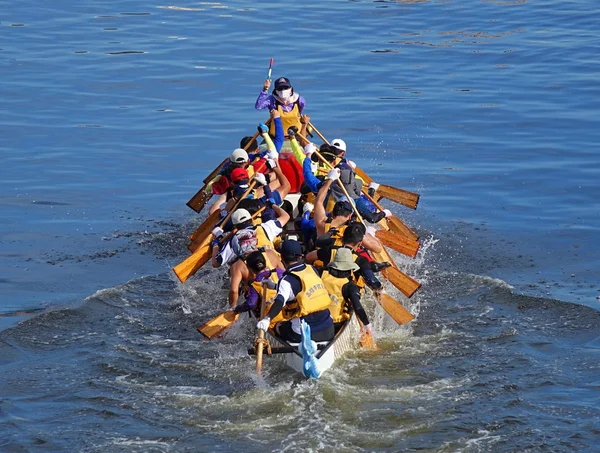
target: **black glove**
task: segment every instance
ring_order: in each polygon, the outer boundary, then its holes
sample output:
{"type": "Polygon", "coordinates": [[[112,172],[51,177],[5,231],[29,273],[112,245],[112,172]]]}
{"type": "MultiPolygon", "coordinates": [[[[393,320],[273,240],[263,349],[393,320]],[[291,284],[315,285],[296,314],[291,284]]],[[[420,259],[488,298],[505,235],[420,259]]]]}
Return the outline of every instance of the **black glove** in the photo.
{"type": "Polygon", "coordinates": [[[288,130],[287,132],[289,137],[291,138],[295,137],[296,133],[298,132],[298,128],[294,126],[291,126],[288,130]]]}
{"type": "Polygon", "coordinates": [[[375,193],[376,193],[375,189],[371,187],[371,188],[368,189],[368,193],[371,198],[375,197],[375,193]]]}

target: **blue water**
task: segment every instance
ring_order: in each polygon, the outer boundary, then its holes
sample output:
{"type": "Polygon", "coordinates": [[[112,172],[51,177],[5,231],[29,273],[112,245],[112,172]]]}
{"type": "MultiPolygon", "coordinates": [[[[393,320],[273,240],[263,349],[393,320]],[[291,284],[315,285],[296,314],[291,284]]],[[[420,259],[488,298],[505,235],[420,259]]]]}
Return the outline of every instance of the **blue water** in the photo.
{"type": "Polygon", "coordinates": [[[192,2],[24,1],[0,4],[0,297],[0,451],[443,451],[598,451],[600,422],[598,380],[600,276],[600,164],[597,156],[600,85],[599,37],[600,9],[593,1],[549,2],[514,1],[460,2],[335,1],[276,4],[240,2],[192,2]],[[418,318],[408,326],[398,327],[370,304],[382,353],[354,353],[318,382],[305,382],[284,367],[267,361],[265,381],[257,380],[245,351],[253,329],[241,323],[219,342],[203,342],[194,329],[225,306],[224,273],[206,269],[182,286],[169,269],[186,256],[186,237],[202,218],[184,206],[204,178],[267,115],[252,108],[268,69],[269,58],[275,58],[274,76],[287,76],[306,99],[313,122],[328,139],[344,138],[350,156],[374,179],[422,194],[416,212],[389,202],[383,203],[420,233],[426,245],[416,260],[396,257],[407,273],[424,284],[411,301],[396,295],[418,318]]]}

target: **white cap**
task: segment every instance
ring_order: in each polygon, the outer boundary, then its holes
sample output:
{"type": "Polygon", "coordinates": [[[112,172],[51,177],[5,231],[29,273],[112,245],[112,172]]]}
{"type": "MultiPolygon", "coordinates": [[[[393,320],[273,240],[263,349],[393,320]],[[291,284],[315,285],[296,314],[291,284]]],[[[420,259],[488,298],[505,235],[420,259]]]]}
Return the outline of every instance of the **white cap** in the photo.
{"type": "Polygon", "coordinates": [[[244,163],[248,162],[249,158],[247,153],[244,149],[238,148],[232,152],[232,153],[230,157],[230,161],[234,163],[244,163]]]}
{"type": "Polygon", "coordinates": [[[251,219],[251,217],[250,212],[245,209],[241,208],[236,210],[233,214],[231,218],[233,225],[237,225],[245,222],[251,219]]]}
{"type": "Polygon", "coordinates": [[[334,146],[342,151],[346,151],[346,143],[341,139],[334,139],[331,143],[332,146],[334,146]]]}

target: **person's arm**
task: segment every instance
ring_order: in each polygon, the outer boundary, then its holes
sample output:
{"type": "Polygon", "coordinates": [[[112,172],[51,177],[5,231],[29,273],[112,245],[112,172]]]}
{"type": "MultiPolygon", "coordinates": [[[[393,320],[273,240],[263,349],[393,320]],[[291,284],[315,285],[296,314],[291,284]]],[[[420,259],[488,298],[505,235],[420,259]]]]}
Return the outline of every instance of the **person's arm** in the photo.
{"type": "MultiPolygon", "coordinates": [[[[307,115],[303,115],[300,117],[301,129],[301,134],[304,138],[308,137],[308,126],[311,120],[309,116],[307,115]]],[[[300,137],[301,144],[302,146],[306,146],[309,142],[301,138],[300,137]]]]}
{"type": "Polygon", "coordinates": [[[325,232],[325,223],[327,218],[324,204],[326,196],[333,182],[333,179],[327,179],[323,184],[319,190],[317,194],[314,204],[315,205],[313,213],[313,217],[315,221],[315,225],[317,232],[317,237],[323,235],[325,232]]]}
{"type": "Polygon", "coordinates": [[[316,192],[319,190],[319,186],[321,182],[314,174],[312,170],[312,162],[310,157],[305,157],[303,163],[303,175],[305,182],[308,186],[312,192],[316,192]]]}
{"type": "Polygon", "coordinates": [[[363,236],[362,245],[370,251],[374,253],[380,253],[382,250],[382,246],[380,241],[375,237],[370,232],[375,229],[371,227],[371,229],[367,228],[367,233],[363,236]]]}
{"type": "Polygon", "coordinates": [[[362,276],[366,283],[372,290],[377,291],[382,290],[382,285],[375,275],[373,271],[370,262],[364,257],[360,256],[355,260],[356,264],[361,268],[357,271],[357,275],[362,276]]]}
{"type": "MultiPolygon", "coordinates": [[[[298,163],[303,164],[305,157],[304,151],[303,149],[298,142],[298,141],[294,132],[294,134],[290,134],[291,130],[288,130],[288,135],[290,139],[290,145],[294,156],[298,163]]],[[[303,167],[303,171],[304,173],[304,169],[303,167]]]]}
{"type": "Polygon", "coordinates": [[[277,222],[278,222],[280,227],[282,228],[286,225],[290,218],[290,216],[284,209],[279,206],[273,203],[272,207],[277,215],[276,223],[277,222]]]}
{"type": "Polygon", "coordinates": [[[286,276],[278,282],[277,293],[274,302],[269,311],[267,315],[268,319],[273,319],[280,313],[284,306],[286,302],[294,299],[295,295],[293,291],[292,286],[289,280],[290,276],[286,276]]]}
{"type": "Polygon", "coordinates": [[[229,296],[228,298],[230,307],[235,307],[237,304],[239,296],[239,287],[242,280],[242,274],[237,266],[234,265],[231,270],[231,275],[229,292],[229,296]]]}
{"type": "Polygon", "coordinates": [[[306,101],[304,97],[303,96],[299,96],[298,103],[299,107],[299,111],[302,116],[303,113],[306,105],[306,101]]]}
{"type": "MultiPolygon", "coordinates": [[[[291,189],[291,185],[288,179],[285,175],[281,169],[279,165],[278,165],[271,170],[275,173],[280,186],[276,188],[282,200],[287,196],[291,189]]],[[[266,190],[265,193],[266,195],[266,190]]]]}
{"type": "Polygon", "coordinates": [[[245,300],[242,304],[234,306],[234,310],[236,313],[240,313],[247,312],[253,310],[257,307],[260,296],[258,292],[256,291],[254,287],[250,286],[245,300]]]}
{"type": "Polygon", "coordinates": [[[271,103],[271,97],[268,93],[269,86],[270,88],[271,81],[267,79],[263,84],[263,88],[258,97],[255,104],[255,109],[260,110],[264,109],[269,107],[271,103]]]}
{"type": "Polygon", "coordinates": [[[365,310],[361,303],[361,298],[360,294],[359,289],[356,284],[352,282],[349,282],[342,287],[342,294],[345,300],[349,301],[355,312],[358,318],[364,326],[369,325],[369,320],[365,310]]]}
{"type": "Polygon", "coordinates": [[[282,121],[278,110],[274,108],[271,112],[271,118],[273,119],[275,126],[275,136],[273,141],[275,148],[275,150],[279,153],[282,147],[285,140],[285,133],[283,127],[282,121]]]}

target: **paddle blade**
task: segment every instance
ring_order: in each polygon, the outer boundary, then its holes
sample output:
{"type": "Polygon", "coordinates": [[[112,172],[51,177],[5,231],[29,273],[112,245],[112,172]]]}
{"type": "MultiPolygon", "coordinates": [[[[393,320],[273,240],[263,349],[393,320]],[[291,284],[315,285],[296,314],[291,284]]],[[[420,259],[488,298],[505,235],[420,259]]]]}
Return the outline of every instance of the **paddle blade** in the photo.
{"type": "Polygon", "coordinates": [[[208,321],[197,329],[197,331],[204,335],[206,338],[211,339],[219,335],[226,329],[234,323],[238,318],[240,314],[231,311],[227,311],[220,314],[214,318],[208,321]]]}
{"type": "Polygon", "coordinates": [[[212,235],[209,235],[201,245],[200,248],[186,259],[173,268],[174,273],[176,274],[179,280],[183,283],[207,262],[211,259],[212,253],[210,245],[212,235]]]}
{"type": "Polygon", "coordinates": [[[409,322],[415,318],[412,314],[397,301],[387,294],[383,293],[378,295],[378,300],[383,309],[400,325],[404,324],[409,322]]]}
{"type": "Polygon", "coordinates": [[[198,213],[202,210],[206,203],[212,196],[212,192],[206,192],[206,184],[185,204],[193,210],[198,213]]]}
{"type": "Polygon", "coordinates": [[[416,291],[421,285],[420,283],[403,273],[394,267],[388,267],[382,271],[385,277],[400,291],[407,297],[410,298],[416,291]]]}
{"type": "Polygon", "coordinates": [[[390,186],[381,183],[379,187],[376,192],[382,197],[396,202],[408,207],[412,209],[416,209],[420,196],[419,194],[400,189],[390,186]]]}
{"type": "Polygon", "coordinates": [[[419,239],[419,236],[396,216],[391,216],[386,218],[390,227],[390,230],[397,234],[402,235],[411,240],[416,241],[419,239]]]}
{"type": "Polygon", "coordinates": [[[393,233],[383,230],[376,230],[376,237],[380,240],[382,244],[395,250],[398,252],[415,259],[420,246],[419,242],[407,238],[403,236],[399,236],[393,233]]]}

